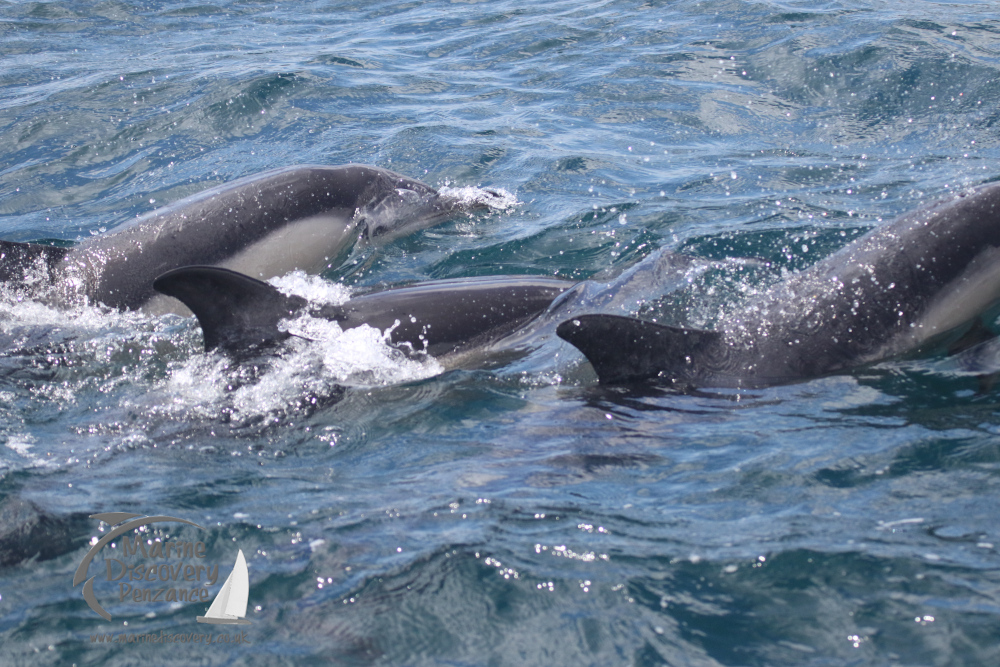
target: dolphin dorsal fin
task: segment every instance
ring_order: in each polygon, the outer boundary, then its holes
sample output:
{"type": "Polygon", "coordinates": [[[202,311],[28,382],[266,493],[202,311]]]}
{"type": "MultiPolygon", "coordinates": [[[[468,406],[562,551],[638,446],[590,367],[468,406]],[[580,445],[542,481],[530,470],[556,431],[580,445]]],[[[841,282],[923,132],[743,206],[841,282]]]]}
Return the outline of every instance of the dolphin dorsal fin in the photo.
{"type": "Polygon", "coordinates": [[[584,315],[562,322],[557,329],[558,336],[575,346],[588,358],[602,384],[615,384],[657,378],[670,382],[683,382],[697,378],[704,369],[699,367],[699,357],[722,340],[722,335],[717,332],[673,327],[628,317],[609,315],[584,315]]]}
{"type": "Polygon", "coordinates": [[[153,286],[157,291],[180,300],[195,314],[203,331],[206,351],[220,349],[235,356],[243,356],[257,348],[273,345],[286,339],[291,335],[278,329],[279,322],[292,316],[306,306],[306,300],[297,296],[287,296],[268,284],[228,269],[206,266],[190,266],[173,270],[162,275],[154,281],[153,286]]]}

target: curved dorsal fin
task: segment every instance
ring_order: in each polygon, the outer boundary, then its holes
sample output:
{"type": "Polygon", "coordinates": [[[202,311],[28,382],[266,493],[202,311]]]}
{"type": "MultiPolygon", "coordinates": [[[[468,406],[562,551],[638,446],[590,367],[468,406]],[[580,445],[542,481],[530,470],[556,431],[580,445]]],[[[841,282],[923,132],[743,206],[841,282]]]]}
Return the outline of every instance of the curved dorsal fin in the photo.
{"type": "Polygon", "coordinates": [[[153,286],[157,291],[180,300],[195,314],[203,331],[206,351],[220,349],[235,356],[243,356],[255,348],[273,345],[287,339],[291,335],[278,329],[279,322],[292,316],[308,304],[304,298],[284,295],[271,285],[227,269],[207,266],[190,266],[173,270],[162,275],[154,281],[153,286]]]}
{"type": "Polygon", "coordinates": [[[668,382],[693,380],[699,373],[698,357],[703,351],[721,341],[721,334],[717,332],[670,327],[634,318],[609,315],[584,315],[562,322],[557,329],[557,335],[580,350],[590,362],[602,384],[615,384],[658,378],[668,382]]]}

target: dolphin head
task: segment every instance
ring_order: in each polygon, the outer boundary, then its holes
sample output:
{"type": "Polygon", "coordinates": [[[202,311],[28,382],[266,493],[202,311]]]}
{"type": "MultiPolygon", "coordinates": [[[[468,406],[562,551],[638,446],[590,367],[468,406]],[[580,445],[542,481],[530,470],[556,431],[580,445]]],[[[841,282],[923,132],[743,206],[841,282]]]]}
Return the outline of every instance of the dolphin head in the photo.
{"type": "Polygon", "coordinates": [[[502,194],[493,190],[475,189],[475,196],[460,196],[439,192],[420,182],[398,176],[393,188],[383,188],[384,194],[365,207],[356,211],[355,221],[361,240],[371,243],[386,243],[404,235],[433,226],[461,212],[469,213],[481,210],[504,207],[502,194]]]}

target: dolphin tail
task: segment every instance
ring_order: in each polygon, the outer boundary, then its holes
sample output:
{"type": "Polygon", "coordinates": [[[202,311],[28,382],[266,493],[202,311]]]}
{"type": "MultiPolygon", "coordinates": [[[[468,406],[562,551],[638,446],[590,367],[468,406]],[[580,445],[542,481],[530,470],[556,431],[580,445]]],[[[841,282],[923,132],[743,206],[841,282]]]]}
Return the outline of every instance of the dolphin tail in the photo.
{"type": "Polygon", "coordinates": [[[557,327],[557,335],[576,347],[588,358],[602,384],[618,384],[656,378],[669,382],[684,382],[701,376],[704,369],[698,367],[697,362],[709,348],[721,343],[723,337],[718,332],[677,328],[628,317],[608,315],[583,315],[563,322],[557,327]]]}
{"type": "Polygon", "coordinates": [[[180,300],[195,314],[203,331],[206,352],[218,349],[235,356],[245,356],[256,348],[269,347],[287,339],[291,334],[278,329],[279,322],[292,316],[306,305],[306,300],[296,296],[287,296],[268,284],[227,269],[205,266],[188,266],[167,272],[154,281],[153,286],[157,291],[180,300]]]}
{"type": "Polygon", "coordinates": [[[61,261],[71,249],[62,247],[7,241],[0,241],[0,282],[17,281],[24,281],[28,273],[34,269],[44,266],[50,279],[53,269],[61,261]]]}

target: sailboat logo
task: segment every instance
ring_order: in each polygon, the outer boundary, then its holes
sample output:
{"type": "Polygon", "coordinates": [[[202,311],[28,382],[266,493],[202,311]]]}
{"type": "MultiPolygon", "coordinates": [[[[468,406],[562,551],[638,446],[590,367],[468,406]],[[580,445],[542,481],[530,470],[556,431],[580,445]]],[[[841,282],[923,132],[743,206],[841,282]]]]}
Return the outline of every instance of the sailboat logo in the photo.
{"type": "MultiPolygon", "coordinates": [[[[205,543],[178,535],[172,538],[150,533],[147,526],[170,522],[184,524],[202,530],[206,528],[188,520],[164,515],[149,516],[120,512],[106,512],[90,516],[112,527],[101,539],[92,538],[91,546],[74,574],[73,587],[83,584],[82,596],[92,610],[108,622],[113,617],[97,600],[94,585],[100,574],[88,578],[88,569],[101,550],[109,545],[114,552],[105,553],[103,569],[106,573],[105,592],[114,586],[120,604],[169,603],[207,604],[212,597],[208,586],[214,586],[220,573],[219,565],[206,562],[208,555],[205,543]]],[[[198,623],[247,625],[251,622],[245,619],[249,593],[249,581],[247,564],[243,551],[239,550],[232,571],[204,616],[196,616],[198,623]]]]}
{"type": "Polygon", "coordinates": [[[243,552],[239,550],[233,569],[219,593],[204,616],[196,616],[198,623],[247,625],[251,622],[245,619],[249,593],[249,581],[247,564],[243,552]]]}

